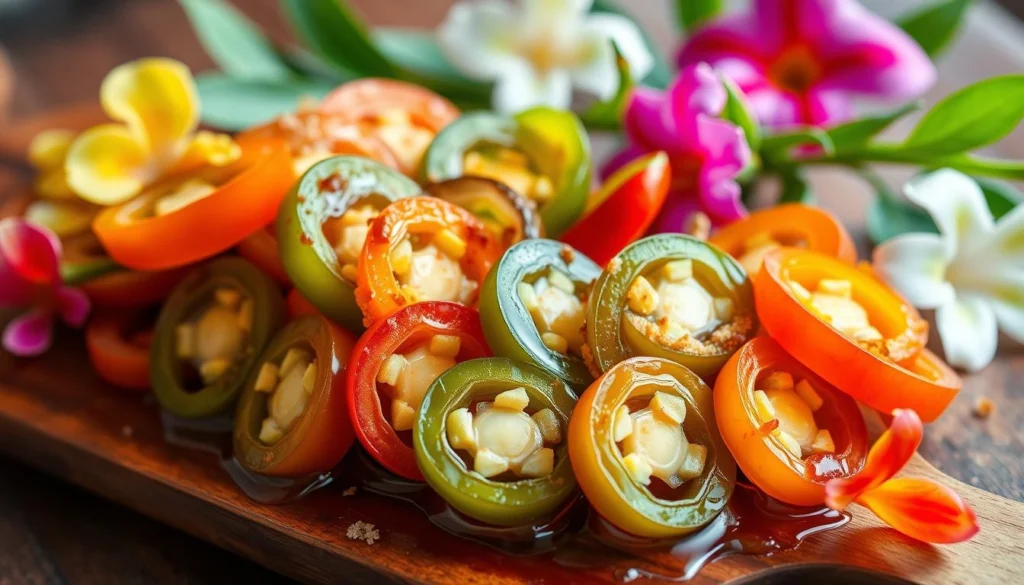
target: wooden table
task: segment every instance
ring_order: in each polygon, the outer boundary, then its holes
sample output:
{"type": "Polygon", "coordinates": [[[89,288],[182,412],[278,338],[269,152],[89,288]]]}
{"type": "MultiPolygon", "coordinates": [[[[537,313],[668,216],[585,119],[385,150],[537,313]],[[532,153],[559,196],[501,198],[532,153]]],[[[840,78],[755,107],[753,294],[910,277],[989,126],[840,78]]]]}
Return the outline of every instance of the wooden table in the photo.
{"type": "MultiPolygon", "coordinates": [[[[0,460],[4,470],[0,475],[0,585],[45,584],[95,584],[100,585],[206,583],[291,583],[246,561],[10,461],[0,460]]],[[[15,120],[57,106],[96,99],[99,82],[109,69],[129,59],[159,54],[180,59],[198,71],[212,65],[197,43],[176,3],[170,0],[110,0],[81,15],[71,26],[46,33],[29,31],[7,44],[17,81],[11,106],[15,120]]],[[[976,486],[1019,501],[1024,501],[1024,438],[1019,430],[1024,422],[1024,350],[1007,342],[998,363],[968,380],[964,390],[941,420],[929,427],[921,452],[944,472],[976,486]],[[972,417],[973,403],[983,395],[996,402],[996,411],[987,421],[972,417]]],[[[941,62],[941,82],[930,97],[934,98],[972,81],[997,74],[1024,71],[1024,27],[991,4],[976,5],[958,46],[941,62]]],[[[365,0],[356,2],[374,24],[430,26],[442,19],[448,0],[417,0],[415,11],[409,11],[410,0],[365,0]]],[[[826,205],[838,210],[855,228],[861,225],[867,193],[849,176],[826,170],[815,174],[813,180],[826,205]]],[[[668,1],[640,0],[631,3],[639,16],[665,48],[671,46],[670,22],[664,16],[668,1]]],[[[237,2],[279,42],[290,40],[272,0],[237,2]]],[[[1003,156],[1024,157],[1024,131],[1018,129],[998,147],[1003,156]]],[[[895,172],[887,174],[896,182],[907,176],[895,172]]],[[[883,13],[894,13],[892,6],[880,6],[883,13]]]]}

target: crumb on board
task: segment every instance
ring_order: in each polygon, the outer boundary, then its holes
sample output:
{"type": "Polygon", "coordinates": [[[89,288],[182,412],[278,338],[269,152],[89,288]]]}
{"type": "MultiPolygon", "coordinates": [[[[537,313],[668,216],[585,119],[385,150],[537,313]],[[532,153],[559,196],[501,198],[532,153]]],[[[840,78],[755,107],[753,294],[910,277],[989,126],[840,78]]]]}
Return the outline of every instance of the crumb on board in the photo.
{"type": "Polygon", "coordinates": [[[985,397],[979,397],[975,403],[973,413],[976,418],[985,419],[991,415],[995,408],[995,403],[991,400],[985,397]]]}
{"type": "Polygon", "coordinates": [[[134,432],[134,428],[129,425],[124,425],[121,430],[121,432],[122,436],[127,437],[132,437],[134,432]]]}
{"type": "Polygon", "coordinates": [[[380,535],[374,524],[368,523],[361,521],[357,521],[347,528],[346,536],[350,539],[355,540],[363,540],[366,544],[371,545],[380,539],[380,535]]]}
{"type": "Polygon", "coordinates": [[[342,493],[343,496],[350,496],[354,495],[357,491],[357,487],[355,486],[351,486],[344,490],[342,493]]]}

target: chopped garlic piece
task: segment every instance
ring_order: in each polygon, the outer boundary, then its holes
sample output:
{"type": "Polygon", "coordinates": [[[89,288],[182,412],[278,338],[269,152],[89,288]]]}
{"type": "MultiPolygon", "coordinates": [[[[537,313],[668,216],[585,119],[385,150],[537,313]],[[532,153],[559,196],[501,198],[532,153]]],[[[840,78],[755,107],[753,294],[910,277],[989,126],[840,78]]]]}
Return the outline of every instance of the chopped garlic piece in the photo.
{"type": "Polygon", "coordinates": [[[798,282],[794,281],[790,281],[789,285],[795,296],[802,301],[808,301],[811,299],[812,295],[809,290],[808,290],[798,282]]]}
{"type": "Polygon", "coordinates": [[[560,271],[552,268],[548,272],[548,281],[550,285],[570,295],[576,295],[576,290],[575,285],[570,278],[560,271]]]}
{"type": "Polygon", "coordinates": [[[626,405],[620,405],[616,410],[613,417],[613,440],[617,443],[622,441],[628,437],[633,431],[633,427],[629,409],[626,405]]]}
{"type": "Polygon", "coordinates": [[[823,279],[818,282],[817,291],[824,294],[828,294],[848,298],[852,298],[852,285],[850,281],[837,279],[823,279]]]}
{"type": "Polygon", "coordinates": [[[628,474],[637,482],[645,486],[651,483],[651,477],[653,470],[646,458],[636,453],[631,453],[623,457],[623,464],[628,474]]]}
{"type": "Polygon", "coordinates": [[[690,443],[687,448],[687,453],[682,465],[677,472],[677,476],[682,480],[686,481],[700,476],[703,472],[706,463],[707,451],[706,447],[698,444],[690,443]]]}
{"type": "Polygon", "coordinates": [[[806,379],[802,379],[796,385],[794,389],[798,396],[808,405],[812,412],[815,412],[823,406],[823,399],[811,384],[806,379]]]}
{"type": "Polygon", "coordinates": [[[421,300],[435,300],[459,302],[465,303],[472,299],[478,284],[466,278],[458,260],[443,252],[432,243],[412,252],[409,271],[405,274],[397,274],[404,294],[414,302],[421,300]]]}
{"type": "Polygon", "coordinates": [[[268,362],[264,362],[261,367],[254,386],[254,391],[268,393],[273,392],[278,382],[278,368],[275,364],[268,362]]]}
{"type": "Polygon", "coordinates": [[[217,303],[224,307],[232,310],[236,308],[243,297],[240,292],[234,289],[228,288],[219,288],[214,291],[214,298],[217,303]]]}
{"type": "Polygon", "coordinates": [[[524,306],[532,314],[538,307],[538,300],[537,295],[533,286],[524,282],[520,282],[517,289],[524,306]]]}
{"type": "Polygon", "coordinates": [[[214,358],[202,363],[199,368],[199,372],[205,384],[210,384],[214,382],[223,375],[226,370],[230,367],[232,361],[225,358],[214,358]]]}
{"type": "Polygon", "coordinates": [[[548,444],[557,444],[562,441],[561,428],[557,415],[549,408],[545,408],[535,413],[531,418],[537,425],[540,430],[544,442],[548,444]]]}
{"type": "Polygon", "coordinates": [[[474,471],[486,478],[494,477],[503,473],[509,469],[509,463],[507,459],[496,454],[485,448],[477,449],[474,459],[474,471]]]}
{"type": "Polygon", "coordinates": [[[542,448],[533,452],[522,464],[517,475],[528,477],[536,478],[548,476],[552,473],[554,464],[554,451],[549,448],[542,448]]]}
{"type": "Polygon", "coordinates": [[[731,320],[734,313],[734,305],[733,300],[727,297],[715,297],[713,301],[714,307],[714,311],[716,318],[720,321],[726,322],[731,320]]]}
{"type": "Polygon", "coordinates": [[[493,402],[494,406],[498,408],[503,408],[516,411],[522,411],[529,405],[529,397],[524,387],[521,387],[504,391],[497,395],[493,402]]]}
{"type": "Polygon", "coordinates": [[[245,339],[244,332],[238,327],[238,318],[235,312],[219,306],[213,306],[205,311],[195,324],[195,357],[204,361],[216,358],[233,359],[242,349],[245,339]]]}
{"type": "Polygon", "coordinates": [[[835,446],[829,430],[823,429],[818,431],[818,432],[810,446],[810,451],[817,453],[835,453],[835,446]]]}
{"type": "Polygon", "coordinates": [[[817,426],[812,412],[808,404],[803,401],[793,390],[766,390],[765,394],[771,403],[776,414],[775,418],[779,421],[778,430],[793,438],[801,447],[808,448],[817,433],[817,426]]]}
{"type": "Polygon", "coordinates": [[[772,434],[784,449],[788,451],[796,457],[801,457],[802,453],[800,444],[790,435],[780,430],[776,430],[772,434]]]}
{"type": "Polygon", "coordinates": [[[871,326],[867,326],[857,330],[852,334],[853,340],[862,342],[879,341],[884,339],[881,333],[875,328],[871,326]]]}
{"type": "Polygon", "coordinates": [[[390,256],[391,267],[393,271],[400,276],[407,275],[411,267],[412,255],[413,252],[411,243],[408,239],[404,239],[391,251],[390,256]]]}
{"type": "Polygon", "coordinates": [[[398,377],[408,362],[401,354],[391,354],[384,362],[378,372],[377,382],[393,386],[397,384],[398,377]]]}
{"type": "Polygon", "coordinates": [[[759,420],[762,424],[769,421],[776,419],[776,413],[774,408],[765,391],[761,390],[756,390],[753,394],[753,399],[756,412],[759,420]]]}
{"type": "Polygon", "coordinates": [[[247,333],[251,332],[253,328],[254,318],[254,302],[250,299],[246,298],[242,303],[238,312],[238,327],[243,331],[247,333]]]}
{"type": "Polygon", "coordinates": [[[443,335],[439,334],[432,337],[429,342],[428,348],[431,353],[438,356],[451,358],[455,358],[458,354],[461,348],[461,338],[457,335],[443,335]]]}
{"type": "Polygon", "coordinates": [[[277,443],[283,438],[284,433],[274,420],[273,418],[267,417],[262,423],[258,439],[264,444],[269,446],[277,443]]]}
{"type": "Polygon", "coordinates": [[[176,352],[178,357],[182,359],[189,359],[195,356],[196,351],[195,336],[195,327],[189,323],[181,323],[176,328],[176,352]]]}
{"type": "Polygon", "coordinates": [[[541,340],[547,348],[557,353],[564,354],[568,352],[568,343],[566,339],[559,334],[551,332],[545,332],[541,334],[541,340]]]}
{"type": "Polygon", "coordinates": [[[216,187],[201,179],[193,178],[181,184],[175,189],[157,200],[154,207],[154,215],[161,216],[171,214],[208,196],[216,191],[216,187]]]}
{"type": "Polygon", "coordinates": [[[627,293],[628,307],[634,312],[641,315],[648,315],[652,314],[659,304],[658,294],[648,280],[642,276],[638,276],[631,285],[627,293]]]}
{"type": "Polygon", "coordinates": [[[315,387],[317,376],[317,371],[316,360],[313,360],[306,368],[303,374],[302,381],[302,387],[307,394],[312,394],[315,387]]]}
{"type": "Polygon", "coordinates": [[[281,376],[286,376],[290,371],[292,367],[298,364],[307,364],[310,360],[308,352],[302,349],[296,348],[290,348],[282,361],[279,372],[281,376]]]}
{"type": "Polygon", "coordinates": [[[665,320],[679,325],[691,332],[703,329],[715,320],[714,307],[714,302],[709,292],[696,280],[691,278],[681,283],[662,280],[657,287],[657,306],[652,316],[657,320],[665,320]]]}
{"type": "Polygon", "coordinates": [[[532,284],[520,283],[519,288],[520,296],[529,312],[542,340],[548,348],[555,352],[564,354],[570,351],[579,354],[584,342],[582,329],[585,318],[585,306],[576,294],[574,284],[564,274],[552,268],[548,271],[548,275],[540,277],[532,284]],[[557,286],[561,276],[564,282],[557,286]]]}
{"type": "Polygon", "coordinates": [[[650,400],[649,407],[655,415],[660,416],[667,421],[680,426],[684,422],[686,414],[686,403],[682,398],[660,391],[656,391],[654,397],[650,400]]]}
{"type": "Polygon", "coordinates": [[[766,390],[771,389],[792,390],[794,387],[793,376],[788,372],[782,371],[778,371],[772,373],[759,383],[760,387],[766,390]]]}
{"type": "Polygon", "coordinates": [[[467,408],[459,408],[449,413],[446,422],[446,435],[451,448],[472,451],[476,450],[476,444],[475,431],[473,427],[473,416],[467,408]]]}
{"type": "Polygon", "coordinates": [[[417,411],[409,403],[399,399],[392,400],[391,422],[392,426],[395,431],[405,431],[410,430],[414,427],[417,411]]]}
{"type": "Polygon", "coordinates": [[[689,259],[677,260],[666,262],[662,268],[662,274],[665,279],[675,282],[681,282],[689,278],[693,277],[693,262],[689,259]]]}
{"type": "Polygon", "coordinates": [[[445,228],[437,232],[433,239],[433,244],[442,252],[455,260],[459,260],[466,254],[467,248],[467,243],[463,238],[449,229],[445,228]]]}

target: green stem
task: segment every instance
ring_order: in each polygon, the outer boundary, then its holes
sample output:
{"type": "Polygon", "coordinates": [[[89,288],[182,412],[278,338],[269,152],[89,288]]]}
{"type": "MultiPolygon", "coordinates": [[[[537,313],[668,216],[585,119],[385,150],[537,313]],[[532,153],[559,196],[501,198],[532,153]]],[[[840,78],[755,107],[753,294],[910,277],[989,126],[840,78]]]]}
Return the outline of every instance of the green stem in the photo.
{"type": "Polygon", "coordinates": [[[917,165],[933,169],[947,167],[956,169],[968,174],[1015,180],[1024,179],[1024,162],[1020,161],[976,157],[964,154],[950,155],[934,155],[904,150],[895,144],[871,144],[859,150],[843,151],[831,154],[820,154],[802,158],[783,161],[773,161],[775,166],[822,165],[847,165],[861,163],[885,163],[917,165]]]}

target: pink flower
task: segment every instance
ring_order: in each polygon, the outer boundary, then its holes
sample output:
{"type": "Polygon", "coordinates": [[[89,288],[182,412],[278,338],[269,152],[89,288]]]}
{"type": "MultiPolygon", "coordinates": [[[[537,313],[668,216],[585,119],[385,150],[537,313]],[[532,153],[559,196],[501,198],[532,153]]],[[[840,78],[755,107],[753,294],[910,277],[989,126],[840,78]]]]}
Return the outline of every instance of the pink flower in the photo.
{"type": "Polygon", "coordinates": [[[679,66],[705,61],[734,80],[747,95],[761,123],[775,128],[797,125],[821,126],[851,118],[852,98],[857,95],[885,100],[904,100],[917,97],[930,88],[937,77],[934,66],[917,43],[895,25],[869,12],[854,0],[753,0],[750,12],[726,17],[709,23],[688,39],[678,55],[679,66]]]}
{"type": "Polygon", "coordinates": [[[51,231],[16,217],[0,219],[0,309],[22,309],[27,312],[9,322],[3,333],[3,346],[13,354],[21,356],[40,355],[51,345],[53,319],[58,313],[68,325],[77,327],[84,323],[90,309],[88,298],[79,290],[64,285],[59,272],[60,241],[51,231]]]}
{"type": "Polygon", "coordinates": [[[716,223],[729,222],[744,216],[746,212],[740,200],[740,188],[734,178],[751,160],[751,152],[742,131],[731,123],[717,118],[725,106],[726,92],[719,78],[709,65],[703,63],[685,67],[665,92],[641,87],[635,90],[626,109],[624,122],[629,145],[613,157],[604,170],[605,175],[646,153],[665,151],[669,157],[672,174],[672,184],[669,196],[657,220],[651,228],[652,232],[678,232],[682,230],[689,214],[697,210],[704,211],[716,223]]]}

